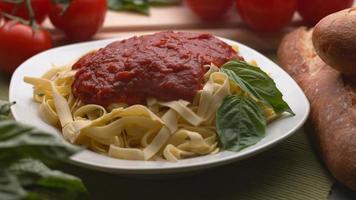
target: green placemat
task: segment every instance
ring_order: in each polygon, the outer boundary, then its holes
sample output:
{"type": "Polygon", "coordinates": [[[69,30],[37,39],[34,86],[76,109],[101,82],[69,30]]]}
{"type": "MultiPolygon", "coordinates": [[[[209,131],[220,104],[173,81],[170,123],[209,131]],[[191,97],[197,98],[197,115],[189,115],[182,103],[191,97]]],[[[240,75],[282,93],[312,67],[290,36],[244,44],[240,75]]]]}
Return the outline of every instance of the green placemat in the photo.
{"type": "MultiPolygon", "coordinates": [[[[66,171],[82,178],[90,191],[92,199],[122,199],[126,200],[135,199],[151,199],[188,200],[192,199],[255,200],[323,200],[327,198],[332,182],[328,174],[324,169],[312,148],[303,130],[302,129],[288,139],[265,152],[251,158],[222,167],[220,167],[193,175],[186,175],[167,179],[153,180],[144,179],[139,177],[131,178],[89,170],[73,166],[62,166],[62,169],[66,171]]],[[[9,79],[0,73],[0,99],[7,99],[9,79]]]]}

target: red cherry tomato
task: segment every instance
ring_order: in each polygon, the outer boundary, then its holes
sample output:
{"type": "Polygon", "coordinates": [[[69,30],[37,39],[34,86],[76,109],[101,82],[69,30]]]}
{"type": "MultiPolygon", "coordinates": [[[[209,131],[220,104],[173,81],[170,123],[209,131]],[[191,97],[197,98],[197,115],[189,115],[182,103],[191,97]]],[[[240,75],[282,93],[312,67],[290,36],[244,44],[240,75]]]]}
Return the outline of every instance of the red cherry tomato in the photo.
{"type": "Polygon", "coordinates": [[[27,59],[36,54],[52,47],[52,40],[50,35],[47,31],[40,29],[34,31],[30,26],[24,25],[14,21],[6,21],[0,28],[0,69],[6,72],[11,73],[23,62],[27,59]]]}
{"type": "MultiPolygon", "coordinates": [[[[29,13],[25,1],[24,1],[17,6],[16,4],[11,3],[7,3],[0,0],[0,10],[1,10],[6,13],[23,18],[24,19],[29,20],[29,13]]],[[[36,22],[40,24],[44,21],[48,14],[50,9],[50,0],[31,0],[31,5],[34,12],[36,22]]]]}
{"type": "Polygon", "coordinates": [[[222,18],[232,6],[233,0],[218,0],[220,1],[214,0],[186,0],[187,4],[193,12],[203,19],[206,20],[214,20],[222,18]]]}
{"type": "Polygon", "coordinates": [[[242,19],[249,27],[258,31],[274,32],[280,30],[290,22],[296,9],[297,4],[296,0],[236,0],[237,9],[242,19]]]}
{"type": "Polygon", "coordinates": [[[63,14],[63,4],[52,4],[49,16],[51,21],[55,27],[62,30],[67,36],[70,40],[75,41],[82,41],[90,39],[99,29],[102,25],[106,16],[107,4],[107,0],[72,0],[68,8],[67,8],[63,14]]]}
{"type": "Polygon", "coordinates": [[[308,24],[314,25],[321,20],[321,19],[330,14],[350,7],[353,5],[354,0],[298,0],[298,4],[297,9],[300,15],[301,15],[305,22],[310,23],[308,24]]]}

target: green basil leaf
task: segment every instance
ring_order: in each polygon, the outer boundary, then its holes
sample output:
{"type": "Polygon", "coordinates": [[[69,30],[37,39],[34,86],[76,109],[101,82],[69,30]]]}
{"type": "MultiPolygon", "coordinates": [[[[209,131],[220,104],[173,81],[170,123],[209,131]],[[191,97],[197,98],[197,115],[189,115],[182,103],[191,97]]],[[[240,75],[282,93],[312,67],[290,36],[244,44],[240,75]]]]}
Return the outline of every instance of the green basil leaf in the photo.
{"type": "Polygon", "coordinates": [[[28,196],[28,195],[27,191],[23,188],[15,175],[11,173],[4,169],[0,169],[0,199],[8,200],[11,199],[23,199],[28,196]]]}
{"type": "Polygon", "coordinates": [[[57,200],[66,199],[71,200],[88,199],[88,192],[80,179],[71,175],[66,174],[62,172],[50,169],[41,162],[37,160],[29,159],[21,159],[8,167],[0,169],[0,199],[50,199],[57,200]]]}
{"type": "Polygon", "coordinates": [[[143,14],[148,15],[149,13],[150,2],[147,0],[108,0],[108,8],[112,10],[121,11],[135,11],[143,14]]]}
{"type": "Polygon", "coordinates": [[[56,163],[58,161],[64,160],[80,150],[80,148],[72,145],[65,141],[61,137],[49,134],[32,127],[25,125],[9,119],[11,103],[1,101],[0,104],[0,199],[8,200],[23,199],[31,200],[54,199],[67,199],[71,200],[82,199],[87,199],[87,192],[82,182],[77,178],[73,176],[65,174],[61,172],[51,170],[39,161],[25,158],[37,158],[50,164],[56,163]]]}
{"type": "Polygon", "coordinates": [[[294,113],[289,106],[283,99],[283,96],[276,86],[276,85],[272,78],[268,76],[265,72],[258,67],[253,66],[245,62],[239,61],[231,61],[225,64],[224,64],[221,70],[226,74],[227,74],[230,79],[234,81],[241,86],[242,89],[251,94],[265,104],[271,106],[277,114],[287,112],[294,115],[294,113]]]}
{"type": "Polygon", "coordinates": [[[158,6],[177,5],[179,4],[183,1],[179,0],[108,0],[108,8],[112,10],[121,11],[132,11],[147,15],[149,15],[150,10],[150,6],[158,6]]]}
{"type": "Polygon", "coordinates": [[[262,139],[265,135],[266,125],[266,121],[262,110],[252,98],[246,95],[242,94],[238,96],[234,95],[228,96],[224,98],[222,105],[218,109],[216,119],[216,124],[217,132],[219,136],[221,142],[224,149],[232,151],[239,151],[247,147],[255,144],[262,139]]]}
{"type": "Polygon", "coordinates": [[[71,175],[66,174],[62,172],[50,169],[41,162],[37,160],[29,159],[22,159],[15,163],[10,166],[7,170],[10,174],[15,175],[18,181],[22,187],[27,188],[31,188],[32,195],[35,194],[43,199],[66,199],[70,200],[81,199],[87,199],[87,191],[85,187],[80,179],[71,175]]]}
{"type": "Polygon", "coordinates": [[[1,101],[0,99],[0,120],[4,120],[9,119],[10,112],[11,110],[11,106],[15,104],[15,103],[16,102],[10,103],[6,101],[1,101]]]}
{"type": "Polygon", "coordinates": [[[149,0],[150,5],[155,6],[160,6],[173,5],[177,5],[181,3],[181,0],[149,0]]]}
{"type": "Polygon", "coordinates": [[[58,161],[63,160],[67,158],[82,149],[78,147],[73,145],[72,145],[67,142],[62,138],[58,136],[49,134],[32,127],[16,122],[12,120],[6,120],[4,121],[0,121],[0,167],[2,165],[21,158],[25,158],[29,157],[36,158],[43,160],[49,163],[53,161],[58,161]],[[3,162],[6,160],[8,162],[3,162]]]}

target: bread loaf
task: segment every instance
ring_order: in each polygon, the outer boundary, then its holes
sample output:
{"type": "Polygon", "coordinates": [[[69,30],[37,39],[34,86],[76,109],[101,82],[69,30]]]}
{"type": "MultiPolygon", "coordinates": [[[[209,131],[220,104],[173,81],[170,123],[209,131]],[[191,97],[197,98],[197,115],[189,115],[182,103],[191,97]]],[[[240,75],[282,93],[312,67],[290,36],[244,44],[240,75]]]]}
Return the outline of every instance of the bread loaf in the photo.
{"type": "Polygon", "coordinates": [[[324,18],[315,26],[313,34],[313,43],[316,51],[321,58],[325,62],[332,67],[345,74],[351,76],[356,76],[356,7],[334,13],[324,18]]]}
{"type": "Polygon", "coordinates": [[[315,129],[315,137],[320,149],[321,155],[330,171],[336,179],[352,189],[356,189],[356,84],[354,78],[346,78],[322,61],[313,48],[312,39],[312,31],[305,28],[300,28],[284,37],[278,51],[278,56],[281,66],[296,80],[303,90],[310,101],[311,109],[310,121],[315,129]]]}

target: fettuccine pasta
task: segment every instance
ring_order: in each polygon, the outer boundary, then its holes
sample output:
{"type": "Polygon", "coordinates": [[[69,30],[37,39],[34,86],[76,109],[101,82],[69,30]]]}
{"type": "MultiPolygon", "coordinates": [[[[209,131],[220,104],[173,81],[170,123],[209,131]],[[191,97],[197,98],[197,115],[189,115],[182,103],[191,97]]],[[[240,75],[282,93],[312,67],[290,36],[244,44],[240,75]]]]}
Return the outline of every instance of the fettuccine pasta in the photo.
{"type": "MultiPolygon", "coordinates": [[[[107,107],[91,104],[85,105],[73,96],[71,89],[75,73],[71,66],[59,67],[54,67],[40,78],[26,77],[24,81],[34,86],[34,92],[33,99],[40,104],[39,109],[40,116],[48,123],[61,129],[65,139],[72,143],[85,146],[93,151],[121,159],[138,160],[164,160],[175,161],[185,158],[217,153],[219,149],[219,140],[216,133],[215,122],[216,112],[224,97],[231,94],[237,94],[241,93],[241,88],[216,67],[211,64],[204,77],[204,86],[202,90],[198,91],[192,103],[183,100],[164,102],[151,98],[147,99],[146,105],[136,105],[128,106],[124,104],[114,104],[107,107]]],[[[264,111],[267,119],[271,119],[276,116],[272,109],[266,107],[264,111]]]]}

